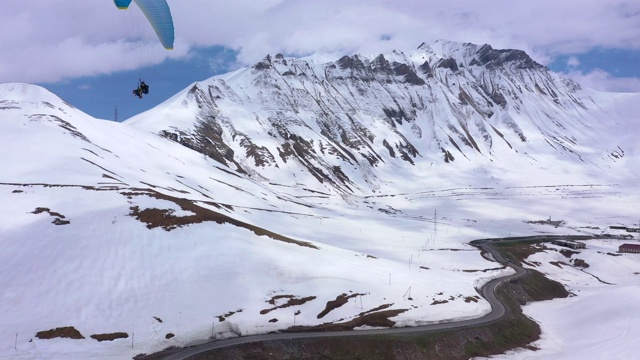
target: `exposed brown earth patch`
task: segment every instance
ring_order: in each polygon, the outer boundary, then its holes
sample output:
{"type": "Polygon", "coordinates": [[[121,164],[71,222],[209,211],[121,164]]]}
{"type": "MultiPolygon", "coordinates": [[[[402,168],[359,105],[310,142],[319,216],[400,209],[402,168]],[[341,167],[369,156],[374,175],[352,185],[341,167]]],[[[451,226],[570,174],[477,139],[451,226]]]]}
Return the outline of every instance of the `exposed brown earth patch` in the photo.
{"type": "Polygon", "coordinates": [[[218,315],[217,317],[219,321],[220,322],[224,322],[226,319],[227,318],[235,314],[235,313],[239,313],[243,311],[242,309],[239,309],[235,311],[231,311],[226,313],[222,315],[218,315]]]}
{"type": "Polygon", "coordinates": [[[561,261],[551,261],[550,264],[551,264],[561,269],[562,269],[562,265],[568,266],[570,265],[561,261]]]}
{"type": "Polygon", "coordinates": [[[316,296],[310,296],[302,298],[298,298],[292,295],[276,295],[266,302],[274,306],[273,308],[261,310],[260,314],[264,315],[274,310],[294,306],[298,306],[303,304],[309,301],[316,299],[316,296]],[[286,303],[276,306],[276,301],[280,299],[289,299],[286,303]]]}
{"type": "Polygon", "coordinates": [[[435,300],[429,305],[435,305],[448,303],[450,301],[446,300],[435,300]]]}
{"type": "Polygon", "coordinates": [[[59,218],[57,218],[52,221],[52,223],[55,225],[65,225],[70,224],[70,221],[68,220],[63,220],[59,218]]]}
{"type": "Polygon", "coordinates": [[[589,266],[590,265],[583,260],[584,259],[575,258],[577,259],[573,259],[572,262],[574,267],[584,268],[588,268],[589,266]]]}
{"type": "Polygon", "coordinates": [[[165,337],[166,339],[170,339],[176,336],[172,333],[167,333],[165,337]]]}
{"type": "Polygon", "coordinates": [[[128,334],[123,332],[115,332],[117,333],[96,334],[89,336],[92,338],[96,340],[101,342],[104,341],[112,341],[116,339],[124,338],[128,338],[128,334]]]}
{"type": "Polygon", "coordinates": [[[65,216],[59,213],[50,211],[50,209],[45,207],[38,207],[31,213],[34,214],[39,214],[45,212],[49,213],[51,216],[65,218],[65,216]]]}
{"type": "Polygon", "coordinates": [[[356,293],[348,295],[344,293],[338,296],[337,296],[335,300],[328,301],[324,310],[320,313],[317,316],[318,319],[322,318],[328,314],[328,313],[337,308],[342,306],[347,303],[350,299],[363,294],[360,294],[356,293]]]}
{"type": "Polygon", "coordinates": [[[564,249],[559,250],[559,252],[567,258],[571,258],[573,254],[578,254],[581,252],[578,252],[570,250],[564,249]]]}
{"type": "Polygon", "coordinates": [[[72,326],[65,327],[61,327],[44,331],[37,332],[36,337],[40,339],[65,338],[78,339],[84,339],[85,337],[77,330],[72,326]]]}
{"type": "Polygon", "coordinates": [[[468,303],[473,302],[477,303],[480,298],[480,297],[476,295],[477,296],[469,296],[465,297],[465,302],[468,303]]]}
{"type": "Polygon", "coordinates": [[[43,207],[38,207],[31,213],[34,214],[39,214],[45,212],[50,213],[48,214],[56,218],[52,221],[53,224],[58,225],[65,225],[70,224],[70,220],[64,220],[65,216],[57,212],[52,212],[49,208],[43,207]]]}

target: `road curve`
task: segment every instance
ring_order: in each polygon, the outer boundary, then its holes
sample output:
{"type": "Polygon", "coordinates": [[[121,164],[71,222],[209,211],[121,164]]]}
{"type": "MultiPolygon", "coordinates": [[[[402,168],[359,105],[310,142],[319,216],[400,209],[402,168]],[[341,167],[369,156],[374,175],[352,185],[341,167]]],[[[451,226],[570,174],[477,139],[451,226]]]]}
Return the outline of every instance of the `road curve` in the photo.
{"type": "MultiPolygon", "coordinates": [[[[192,356],[213,350],[242,344],[266,341],[289,339],[298,339],[345,336],[392,335],[412,333],[426,333],[477,326],[496,321],[506,314],[506,307],[498,299],[496,295],[496,288],[506,282],[520,277],[526,274],[525,269],[513,263],[506,261],[490,244],[495,241],[503,241],[507,239],[483,239],[472,241],[471,244],[492,254],[493,258],[498,262],[512,267],[517,273],[491,280],[481,288],[481,294],[491,305],[491,312],[479,318],[409,327],[365,330],[348,331],[309,332],[293,333],[273,333],[210,341],[196,346],[185,348],[164,358],[164,360],[185,360],[192,356]]],[[[540,237],[536,237],[535,241],[541,241],[540,237]]],[[[526,241],[525,239],[511,241],[526,241]]]]}

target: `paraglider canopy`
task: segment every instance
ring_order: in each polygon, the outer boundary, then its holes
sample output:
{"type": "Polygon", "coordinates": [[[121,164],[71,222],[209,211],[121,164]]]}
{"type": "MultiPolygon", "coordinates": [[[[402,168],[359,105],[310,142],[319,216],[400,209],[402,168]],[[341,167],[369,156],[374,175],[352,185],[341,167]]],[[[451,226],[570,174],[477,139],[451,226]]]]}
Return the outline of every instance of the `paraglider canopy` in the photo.
{"type": "MultiPolygon", "coordinates": [[[[169,6],[165,0],[133,0],[142,11],[152,26],[165,49],[172,50],[174,41],[174,29],[173,22],[169,6]]],[[[114,0],[115,5],[120,9],[128,9],[129,6],[132,0],[114,0]]]]}

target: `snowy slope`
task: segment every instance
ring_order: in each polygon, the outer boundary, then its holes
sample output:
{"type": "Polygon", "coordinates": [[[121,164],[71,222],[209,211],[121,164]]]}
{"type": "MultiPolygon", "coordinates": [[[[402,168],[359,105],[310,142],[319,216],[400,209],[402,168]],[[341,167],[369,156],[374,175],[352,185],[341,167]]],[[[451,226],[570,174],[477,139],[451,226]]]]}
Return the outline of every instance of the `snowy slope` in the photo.
{"type": "Polygon", "coordinates": [[[0,337],[12,340],[0,343],[0,355],[12,358],[128,358],[174,345],[182,346],[208,339],[267,332],[293,326],[349,321],[384,304],[397,326],[480,316],[490,310],[485,300],[471,301],[484,281],[511,272],[481,257],[468,241],[478,238],[539,233],[601,233],[610,225],[637,222],[638,147],[628,122],[638,108],[638,94],[606,94],[584,89],[532,63],[519,53],[505,53],[467,44],[439,43],[408,53],[398,52],[380,57],[350,56],[332,63],[270,56],[256,66],[194,84],[156,108],[122,124],[94,119],[40,87],[23,84],[0,84],[0,275],[0,337]],[[41,339],[35,332],[73,325],[86,339],[41,339]],[[504,107],[477,85],[479,80],[495,86],[506,100],[504,107]],[[129,338],[98,343],[90,334],[125,332],[129,338]],[[344,294],[350,301],[320,317],[328,302],[344,294]],[[560,228],[536,223],[548,217],[565,222],[560,228]],[[433,77],[418,71],[426,61],[433,77]],[[402,64],[424,81],[411,77],[402,64]],[[472,65],[471,53],[482,66],[472,65]],[[504,61],[512,54],[516,65],[504,61]],[[534,90],[537,83],[547,95],[534,90]]]}
{"type": "MultiPolygon", "coordinates": [[[[215,321],[217,337],[264,332],[292,326],[292,309],[277,309],[261,316],[260,312],[282,304],[283,299],[268,303],[274,296],[316,297],[293,309],[301,311],[295,322],[308,325],[348,319],[384,304],[410,311],[394,320],[415,322],[479,316],[490,310],[485,302],[464,303],[464,297],[476,295],[474,286],[506,271],[463,272],[459,269],[482,270],[493,267],[473,251],[453,252],[438,250],[433,253],[448,259],[447,265],[420,269],[418,257],[426,243],[417,231],[407,231],[404,245],[389,252],[387,236],[399,234],[396,225],[417,223],[413,219],[396,220],[376,211],[341,212],[344,200],[310,191],[260,183],[220,168],[218,164],[178,144],[125,125],[94,119],[69,106],[42,88],[21,84],[4,84],[0,90],[4,100],[1,114],[3,169],[0,180],[2,202],[0,227],[1,245],[2,332],[5,337],[18,335],[17,350],[5,343],[1,353],[22,358],[90,357],[119,358],[208,338],[215,321]],[[88,339],[80,340],[35,338],[35,332],[73,325],[88,339]],[[362,307],[344,306],[318,319],[327,302],[342,294],[361,294],[362,307]],[[128,340],[98,343],[88,335],[116,332],[135,333],[134,350],[128,340]],[[411,295],[425,298],[417,303],[403,296],[409,287],[428,278],[432,280],[411,295]],[[352,225],[366,215],[380,222],[356,233],[352,225]],[[429,306],[435,297],[457,298],[434,312],[429,306]],[[262,227],[278,233],[270,236],[256,234],[262,227]],[[417,257],[412,267],[408,266],[409,254],[417,257]],[[160,213],[160,221],[153,222],[153,210],[160,213]],[[324,234],[319,230],[330,224],[332,231],[324,234]],[[366,244],[356,239],[377,236],[366,244]],[[177,336],[169,341],[165,337],[169,332],[177,336]],[[17,99],[28,92],[27,101],[17,99]],[[308,197],[320,196],[315,204],[308,197]],[[184,226],[173,225],[182,218],[184,226]],[[340,238],[332,232],[343,230],[340,238]]],[[[455,247],[472,248],[456,242],[455,247]]]]}

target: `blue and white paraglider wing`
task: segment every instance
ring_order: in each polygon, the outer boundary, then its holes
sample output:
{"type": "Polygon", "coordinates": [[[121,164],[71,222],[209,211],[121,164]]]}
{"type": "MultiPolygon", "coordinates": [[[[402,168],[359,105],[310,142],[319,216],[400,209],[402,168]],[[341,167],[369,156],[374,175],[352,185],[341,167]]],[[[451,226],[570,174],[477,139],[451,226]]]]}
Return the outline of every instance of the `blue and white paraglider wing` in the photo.
{"type": "MultiPolygon", "coordinates": [[[[142,11],[153,28],[165,49],[169,50],[173,49],[174,37],[174,30],[173,21],[169,6],[165,0],[133,0],[142,11]]],[[[114,0],[115,5],[120,9],[127,9],[129,6],[132,0],[114,0]]]]}

